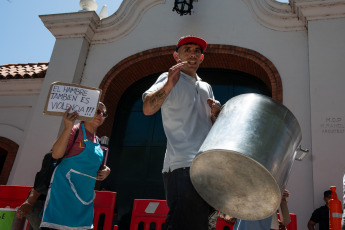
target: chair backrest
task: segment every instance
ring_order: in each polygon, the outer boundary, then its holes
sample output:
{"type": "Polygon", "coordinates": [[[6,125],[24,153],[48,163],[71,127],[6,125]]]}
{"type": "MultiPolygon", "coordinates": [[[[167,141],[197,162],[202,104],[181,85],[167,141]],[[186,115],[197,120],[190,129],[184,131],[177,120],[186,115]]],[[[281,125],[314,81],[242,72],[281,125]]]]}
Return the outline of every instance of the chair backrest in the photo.
{"type": "Polygon", "coordinates": [[[168,208],[165,200],[155,200],[139,199],[135,199],[134,201],[132,215],[131,219],[130,230],[138,230],[139,225],[143,224],[144,226],[144,230],[149,230],[151,224],[152,224],[156,225],[155,230],[161,230],[162,226],[163,222],[164,223],[169,210],[168,208]]]}
{"type": "Polygon", "coordinates": [[[94,218],[93,222],[94,228],[96,230],[98,229],[98,225],[100,224],[100,229],[107,230],[113,229],[112,228],[112,224],[114,212],[116,196],[116,192],[104,191],[95,191],[96,195],[94,203],[94,218]],[[99,223],[100,219],[104,219],[104,221],[105,222],[99,223]],[[99,217],[104,216],[104,218],[99,217]]]}

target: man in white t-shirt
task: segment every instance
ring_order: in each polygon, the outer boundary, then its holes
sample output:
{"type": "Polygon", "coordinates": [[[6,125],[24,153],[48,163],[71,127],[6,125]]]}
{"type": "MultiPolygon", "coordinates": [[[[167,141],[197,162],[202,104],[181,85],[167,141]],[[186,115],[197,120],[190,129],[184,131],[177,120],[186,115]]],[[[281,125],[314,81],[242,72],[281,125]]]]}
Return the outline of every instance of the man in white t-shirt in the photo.
{"type": "Polygon", "coordinates": [[[189,172],[189,168],[200,147],[207,135],[220,110],[219,106],[219,102],[215,101],[211,86],[207,83],[202,81],[196,72],[204,57],[203,53],[207,47],[207,43],[201,38],[191,36],[181,37],[176,47],[176,50],[173,55],[177,64],[171,67],[168,72],[163,73],[157,80],[143,95],[143,111],[145,115],[151,115],[161,109],[163,125],[167,140],[167,146],[163,168],[163,177],[169,211],[167,216],[165,228],[171,230],[189,230],[194,229],[203,230],[207,230],[208,224],[209,205],[201,198],[194,188],[191,182],[189,172]]]}

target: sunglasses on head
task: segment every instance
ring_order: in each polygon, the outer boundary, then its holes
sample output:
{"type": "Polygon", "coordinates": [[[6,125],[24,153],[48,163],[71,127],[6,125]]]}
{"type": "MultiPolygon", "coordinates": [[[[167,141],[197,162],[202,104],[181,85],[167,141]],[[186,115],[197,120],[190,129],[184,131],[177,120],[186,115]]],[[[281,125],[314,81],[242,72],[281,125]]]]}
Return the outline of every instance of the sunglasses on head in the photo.
{"type": "Polygon", "coordinates": [[[99,109],[97,109],[96,113],[98,114],[102,114],[102,115],[104,118],[108,116],[108,114],[104,112],[99,109]]]}

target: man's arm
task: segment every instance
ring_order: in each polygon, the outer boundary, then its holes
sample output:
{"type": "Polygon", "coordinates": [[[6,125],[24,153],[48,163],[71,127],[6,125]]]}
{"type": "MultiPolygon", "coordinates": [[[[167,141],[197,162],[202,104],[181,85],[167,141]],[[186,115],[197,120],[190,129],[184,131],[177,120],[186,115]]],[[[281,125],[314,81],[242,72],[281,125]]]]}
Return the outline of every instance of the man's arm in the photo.
{"type": "Polygon", "coordinates": [[[180,72],[183,67],[187,62],[180,62],[173,66],[169,69],[168,78],[168,80],[161,89],[147,95],[146,96],[144,100],[143,109],[143,113],[146,115],[152,115],[156,113],[161,107],[167,97],[180,78],[180,72]]]}
{"type": "Polygon", "coordinates": [[[163,103],[171,91],[173,87],[174,86],[169,85],[168,82],[162,87],[162,88],[155,92],[149,94],[145,97],[143,107],[143,111],[145,115],[152,115],[156,113],[161,107],[163,103]]]}
{"type": "Polygon", "coordinates": [[[308,225],[308,230],[314,230],[314,228],[315,224],[317,223],[311,220],[309,220],[308,224],[307,227],[308,225]]]}
{"type": "Polygon", "coordinates": [[[36,202],[38,198],[41,195],[34,189],[32,189],[29,194],[28,198],[25,201],[18,209],[16,212],[17,217],[20,219],[24,217],[32,210],[33,206],[36,202]]]}
{"type": "Polygon", "coordinates": [[[290,215],[289,212],[287,203],[286,198],[288,198],[290,195],[289,191],[285,189],[283,193],[281,202],[280,206],[281,210],[281,219],[283,220],[282,224],[285,226],[287,226],[291,221],[290,215]]]}

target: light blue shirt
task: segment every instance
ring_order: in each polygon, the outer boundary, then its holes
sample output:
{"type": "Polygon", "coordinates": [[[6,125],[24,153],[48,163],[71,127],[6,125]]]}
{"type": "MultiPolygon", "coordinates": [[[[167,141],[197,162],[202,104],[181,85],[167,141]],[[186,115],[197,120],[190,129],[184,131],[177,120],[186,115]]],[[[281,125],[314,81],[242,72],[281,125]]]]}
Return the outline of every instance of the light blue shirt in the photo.
{"type": "MultiPolygon", "coordinates": [[[[164,130],[167,138],[167,147],[164,160],[163,171],[164,172],[172,171],[176,169],[190,166],[199,149],[207,135],[212,125],[211,120],[211,110],[207,103],[207,99],[210,98],[214,99],[212,88],[208,83],[204,82],[197,76],[196,79],[181,72],[180,79],[165,100],[161,108],[162,118],[164,130]]],[[[161,89],[168,79],[168,73],[166,72],[161,74],[153,86],[143,94],[143,101],[146,95],[161,89]]]]}
{"type": "Polygon", "coordinates": [[[270,230],[271,228],[272,216],[267,218],[266,219],[253,221],[237,219],[234,227],[233,230],[270,230]]]}

